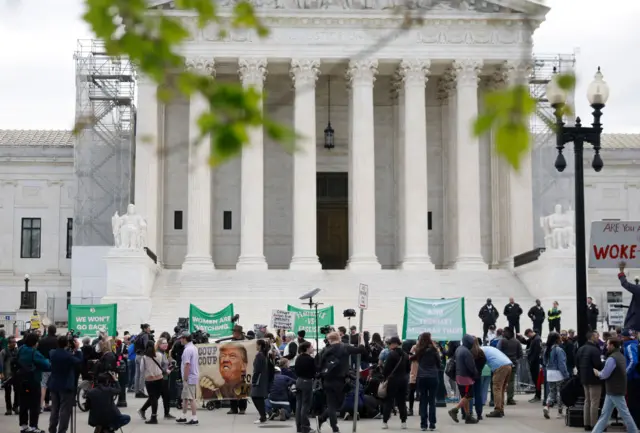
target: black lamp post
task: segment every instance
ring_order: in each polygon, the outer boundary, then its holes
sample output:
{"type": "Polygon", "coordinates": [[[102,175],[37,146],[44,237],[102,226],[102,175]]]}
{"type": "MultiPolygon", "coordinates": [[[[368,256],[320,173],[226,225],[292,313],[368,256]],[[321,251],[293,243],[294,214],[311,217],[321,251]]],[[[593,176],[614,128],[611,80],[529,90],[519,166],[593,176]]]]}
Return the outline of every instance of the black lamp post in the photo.
{"type": "Polygon", "coordinates": [[[25,274],[24,283],[25,281],[25,293],[28,293],[29,291],[29,280],[30,282],[29,274],[25,274]]]}
{"type": "Polygon", "coordinates": [[[335,146],[334,130],[331,125],[330,119],[331,101],[331,85],[330,76],[328,76],[328,124],[324,131],[324,147],[329,150],[333,149],[335,146]]]}
{"type": "Polygon", "coordinates": [[[576,119],[575,126],[565,126],[563,119],[563,110],[566,100],[566,93],[559,87],[556,76],[548,83],[546,94],[548,100],[553,108],[556,119],[557,135],[556,145],[558,154],[555,164],[556,169],[561,173],[567,165],[563,152],[565,144],[574,142],[575,185],[576,275],[576,300],[578,339],[580,347],[585,343],[588,329],[587,308],[587,275],[585,226],[583,153],[585,143],[591,144],[595,152],[592,164],[593,169],[597,172],[601,171],[603,167],[603,162],[600,155],[602,126],[600,122],[602,111],[609,96],[609,89],[598,67],[594,81],[588,86],[587,97],[593,110],[593,122],[591,127],[582,126],[580,118],[576,119]]]}

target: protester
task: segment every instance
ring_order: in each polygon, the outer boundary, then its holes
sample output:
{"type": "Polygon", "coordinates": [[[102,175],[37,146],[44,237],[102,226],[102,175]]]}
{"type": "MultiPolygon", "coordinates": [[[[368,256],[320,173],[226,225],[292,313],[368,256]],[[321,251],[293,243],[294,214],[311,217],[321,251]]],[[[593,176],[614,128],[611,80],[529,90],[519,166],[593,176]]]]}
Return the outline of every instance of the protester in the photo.
{"type": "Polygon", "coordinates": [[[296,425],[298,433],[311,433],[311,428],[309,420],[309,414],[311,409],[312,403],[313,380],[315,379],[317,371],[314,359],[312,357],[314,349],[311,343],[304,341],[299,345],[296,363],[294,367],[297,378],[296,383],[296,425]]]}
{"type": "Polygon", "coordinates": [[[619,272],[618,276],[621,286],[626,290],[631,293],[632,297],[627,312],[624,322],[624,328],[629,329],[640,330],[640,285],[628,282],[624,271],[626,266],[626,262],[619,262],[619,272]]]}
{"type": "Polygon", "coordinates": [[[389,348],[390,352],[383,369],[383,377],[387,384],[387,394],[384,399],[383,406],[383,429],[388,429],[388,422],[390,418],[392,410],[397,406],[398,410],[402,429],[406,429],[407,413],[407,408],[405,402],[408,390],[408,377],[410,369],[409,364],[409,359],[400,347],[402,343],[398,337],[392,337],[389,341],[389,348]]]}
{"type": "Polygon", "coordinates": [[[619,415],[622,419],[628,433],[638,433],[637,422],[635,422],[625,400],[625,396],[627,389],[627,379],[626,364],[624,356],[620,351],[620,340],[611,338],[608,342],[608,352],[609,356],[606,361],[602,372],[594,369],[593,373],[601,379],[599,380],[605,380],[606,395],[600,416],[592,431],[594,433],[603,433],[607,428],[614,408],[617,409],[619,415]]]}
{"type": "Polygon", "coordinates": [[[626,329],[621,332],[622,337],[624,354],[626,361],[626,366],[628,393],[629,408],[636,424],[640,427],[640,377],[639,354],[639,349],[638,342],[629,329],[626,329]]]}
{"type": "MultiPolygon", "coordinates": [[[[48,360],[50,359],[50,353],[57,348],[57,335],[56,337],[57,328],[53,325],[48,326],[46,336],[40,339],[37,347],[39,352],[48,360]]],[[[46,371],[42,373],[41,394],[41,400],[40,404],[41,410],[47,412],[51,410],[49,403],[50,403],[50,394],[48,391],[48,384],[51,372],[46,371]]]]}
{"type": "MultiPolygon", "coordinates": [[[[527,348],[527,359],[529,366],[531,379],[534,384],[537,384],[537,381],[540,374],[540,364],[542,352],[542,342],[540,336],[536,332],[531,329],[527,329],[525,332],[526,339],[519,337],[518,338],[527,348]]],[[[533,403],[541,401],[541,387],[536,385],[534,397],[528,402],[533,403]]]]}
{"type": "Polygon", "coordinates": [[[509,357],[499,349],[488,346],[481,347],[486,357],[487,363],[491,369],[493,377],[493,392],[495,405],[494,410],[486,416],[490,418],[502,418],[504,415],[504,399],[507,389],[512,371],[513,364],[509,357]]]}
{"type": "Polygon", "coordinates": [[[49,421],[49,433],[66,433],[75,403],[77,386],[76,379],[76,368],[82,364],[82,353],[79,349],[79,342],[75,340],[72,352],[68,350],[70,342],[67,336],[60,336],[57,340],[57,349],[51,351],[50,355],[51,373],[48,385],[51,399],[51,413],[49,421]]]}
{"type": "Polygon", "coordinates": [[[597,305],[593,301],[593,297],[587,297],[587,320],[591,331],[597,331],[597,324],[598,320],[599,312],[597,305]]]}
{"type": "Polygon", "coordinates": [[[597,332],[589,331],[586,335],[586,343],[577,352],[576,358],[577,362],[578,374],[584,390],[585,399],[584,404],[583,421],[585,428],[591,429],[597,421],[601,398],[602,388],[601,380],[594,374],[594,370],[602,370],[603,366],[600,350],[597,345],[599,339],[597,332]]]}
{"type": "Polygon", "coordinates": [[[19,422],[21,432],[36,433],[45,433],[37,427],[41,410],[41,395],[42,391],[41,387],[43,372],[50,372],[50,361],[46,358],[36,349],[39,339],[38,333],[30,332],[23,339],[24,343],[19,349],[17,362],[18,368],[14,373],[14,381],[20,389],[20,395],[19,399],[20,403],[19,422]]]}
{"type": "Polygon", "coordinates": [[[477,420],[470,411],[470,402],[473,397],[473,392],[474,378],[480,375],[477,371],[473,355],[470,350],[474,346],[475,339],[472,335],[464,334],[462,341],[462,345],[457,348],[455,353],[456,375],[456,381],[460,395],[460,401],[457,406],[452,409],[448,413],[455,423],[459,422],[458,417],[458,412],[462,409],[465,414],[465,424],[477,424],[477,420]]]}
{"type": "Polygon", "coordinates": [[[162,362],[162,355],[156,352],[155,347],[153,342],[149,341],[145,352],[141,362],[141,370],[144,376],[148,399],[138,411],[139,416],[145,421],[145,424],[158,424],[157,417],[158,402],[163,393],[163,382],[166,366],[163,369],[162,362]],[[151,406],[151,418],[147,420],[145,411],[151,406]]]}
{"type": "Polygon", "coordinates": [[[549,392],[543,412],[545,418],[550,419],[549,412],[552,406],[557,405],[558,411],[558,418],[562,418],[563,408],[562,399],[560,393],[564,381],[569,378],[569,374],[566,363],[566,355],[561,346],[561,338],[559,334],[555,332],[551,332],[548,337],[545,352],[543,358],[547,370],[546,377],[546,381],[549,387],[549,392]]]}
{"type": "Polygon", "coordinates": [[[165,420],[175,419],[176,418],[170,414],[170,392],[169,379],[172,372],[167,353],[169,346],[166,336],[159,339],[156,345],[156,352],[161,356],[161,360],[160,364],[162,368],[163,372],[162,392],[161,395],[163,401],[164,417],[165,420]]]}
{"type": "Polygon", "coordinates": [[[113,432],[118,430],[129,423],[131,419],[129,415],[122,414],[118,408],[114,403],[114,397],[120,394],[121,389],[115,372],[101,373],[96,377],[96,386],[87,392],[87,405],[89,409],[88,424],[93,427],[99,428],[104,432],[113,432]]]}
{"type": "Polygon", "coordinates": [[[183,384],[182,393],[182,416],[176,419],[176,422],[191,425],[198,425],[197,413],[196,390],[199,379],[198,351],[192,341],[191,335],[185,331],[181,337],[181,343],[184,348],[181,359],[181,372],[183,384]],[[191,409],[191,420],[187,421],[186,416],[189,406],[191,409]]]}
{"type": "Polygon", "coordinates": [[[16,364],[18,355],[18,350],[15,338],[11,336],[6,339],[8,346],[0,351],[0,380],[2,381],[4,389],[6,410],[5,415],[9,416],[13,413],[18,414],[20,401],[19,398],[19,391],[13,376],[14,375],[13,366],[16,364]],[[12,406],[12,390],[14,397],[12,406]]]}
{"type": "Polygon", "coordinates": [[[514,398],[515,394],[516,369],[515,367],[523,355],[521,343],[516,339],[512,328],[505,328],[503,335],[505,336],[498,344],[497,348],[505,354],[511,362],[513,366],[511,370],[508,382],[507,395],[506,405],[515,405],[516,403],[514,398]]]}
{"type": "Polygon", "coordinates": [[[422,432],[428,429],[432,431],[436,429],[436,397],[439,381],[439,373],[441,362],[440,351],[428,332],[421,334],[413,351],[413,355],[411,359],[417,366],[417,389],[420,399],[419,407],[420,415],[420,425],[422,432]]]}
{"type": "Polygon", "coordinates": [[[262,339],[256,340],[257,352],[253,364],[253,368],[251,392],[251,397],[255,407],[259,414],[259,418],[255,424],[265,424],[267,421],[266,407],[265,400],[267,399],[269,391],[268,368],[268,359],[270,346],[266,340],[262,339]]]}
{"type": "Polygon", "coordinates": [[[565,353],[566,357],[566,363],[570,378],[573,376],[576,364],[576,360],[577,344],[575,341],[575,334],[572,338],[568,331],[562,330],[560,334],[562,342],[561,346],[565,353]]]}

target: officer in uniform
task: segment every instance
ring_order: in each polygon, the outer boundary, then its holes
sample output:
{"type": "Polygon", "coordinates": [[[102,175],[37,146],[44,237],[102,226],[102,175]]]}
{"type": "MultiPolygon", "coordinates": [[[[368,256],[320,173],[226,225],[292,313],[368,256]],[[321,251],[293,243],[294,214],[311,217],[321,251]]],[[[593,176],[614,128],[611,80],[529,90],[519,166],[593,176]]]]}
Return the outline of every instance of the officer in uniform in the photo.
{"type": "Polygon", "coordinates": [[[549,325],[549,332],[556,332],[560,333],[561,327],[561,310],[557,309],[559,305],[557,301],[553,301],[553,306],[548,312],[547,317],[549,325]]]}

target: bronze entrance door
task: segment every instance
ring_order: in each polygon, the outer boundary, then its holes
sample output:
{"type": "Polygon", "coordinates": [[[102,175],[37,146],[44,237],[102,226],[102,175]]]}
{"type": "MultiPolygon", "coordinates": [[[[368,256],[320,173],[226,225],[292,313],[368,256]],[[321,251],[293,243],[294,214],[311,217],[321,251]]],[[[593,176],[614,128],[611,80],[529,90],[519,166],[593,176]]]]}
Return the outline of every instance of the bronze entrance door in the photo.
{"type": "Polygon", "coordinates": [[[317,253],[323,269],[345,269],[349,256],[348,198],[348,180],[347,173],[317,173],[317,253]]]}

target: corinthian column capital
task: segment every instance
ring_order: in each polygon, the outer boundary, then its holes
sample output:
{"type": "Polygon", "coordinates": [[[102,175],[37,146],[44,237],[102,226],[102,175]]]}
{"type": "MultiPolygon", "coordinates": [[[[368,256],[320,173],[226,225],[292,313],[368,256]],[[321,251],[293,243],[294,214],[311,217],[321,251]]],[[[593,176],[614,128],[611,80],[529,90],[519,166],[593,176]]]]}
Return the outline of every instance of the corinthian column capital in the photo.
{"type": "Polygon", "coordinates": [[[432,63],[428,60],[422,59],[404,59],[400,64],[398,71],[405,85],[425,87],[427,81],[430,74],[429,69],[432,63]]]}
{"type": "Polygon", "coordinates": [[[347,71],[347,75],[352,85],[357,84],[373,84],[375,77],[378,73],[378,63],[377,59],[363,59],[361,60],[350,60],[347,71]]]}
{"type": "Polygon", "coordinates": [[[479,74],[483,65],[483,61],[476,59],[463,59],[454,61],[453,66],[453,70],[455,71],[457,86],[477,86],[479,81],[479,74]]]}
{"type": "Polygon", "coordinates": [[[266,58],[240,58],[238,64],[238,74],[243,84],[247,85],[262,86],[267,74],[267,62],[266,58]]]}
{"type": "Polygon", "coordinates": [[[521,60],[510,60],[504,62],[500,69],[508,85],[523,84],[527,84],[533,68],[531,62],[528,60],[525,61],[521,60]]]}
{"type": "Polygon", "coordinates": [[[319,68],[320,66],[320,61],[316,59],[292,59],[291,63],[290,74],[295,88],[299,88],[303,86],[314,86],[319,76],[320,72],[319,68]]]}
{"type": "Polygon", "coordinates": [[[190,57],[185,60],[185,66],[188,71],[206,76],[215,77],[216,72],[215,69],[215,62],[213,58],[206,57],[202,56],[197,56],[195,57],[190,57]]]}

